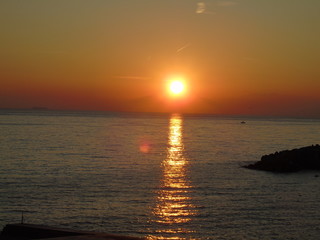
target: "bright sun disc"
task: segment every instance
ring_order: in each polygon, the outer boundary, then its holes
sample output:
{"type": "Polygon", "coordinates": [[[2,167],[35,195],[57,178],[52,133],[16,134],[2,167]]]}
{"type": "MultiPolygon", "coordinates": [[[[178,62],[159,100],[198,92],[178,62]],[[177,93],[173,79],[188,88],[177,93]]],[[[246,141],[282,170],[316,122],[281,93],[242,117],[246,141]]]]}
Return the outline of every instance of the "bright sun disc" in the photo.
{"type": "Polygon", "coordinates": [[[174,94],[179,94],[183,92],[184,88],[184,84],[180,81],[176,80],[177,81],[173,81],[170,85],[170,91],[174,94]]]}

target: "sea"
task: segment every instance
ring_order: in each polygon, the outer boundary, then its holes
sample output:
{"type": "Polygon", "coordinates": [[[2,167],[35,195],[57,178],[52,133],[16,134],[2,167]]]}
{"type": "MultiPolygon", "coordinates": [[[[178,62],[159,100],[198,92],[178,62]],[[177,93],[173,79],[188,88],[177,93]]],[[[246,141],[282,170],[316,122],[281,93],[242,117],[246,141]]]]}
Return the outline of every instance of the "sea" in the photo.
{"type": "Polygon", "coordinates": [[[320,239],[320,171],[305,171],[293,173],[274,173],[247,169],[243,166],[260,160],[261,156],[278,151],[320,144],[320,119],[269,118],[255,117],[222,117],[206,115],[123,113],[107,112],[56,111],[38,110],[0,110],[0,229],[9,223],[27,223],[132,236],[145,237],[149,239],[282,239],[320,239]]]}

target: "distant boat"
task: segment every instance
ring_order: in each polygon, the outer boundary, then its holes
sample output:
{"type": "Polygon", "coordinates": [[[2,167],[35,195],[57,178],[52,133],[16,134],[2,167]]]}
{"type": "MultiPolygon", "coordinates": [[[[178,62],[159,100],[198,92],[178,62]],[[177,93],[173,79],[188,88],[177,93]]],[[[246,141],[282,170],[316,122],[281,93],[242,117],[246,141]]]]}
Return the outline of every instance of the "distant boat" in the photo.
{"type": "Polygon", "coordinates": [[[246,122],[244,121],[239,122],[242,124],[246,124],[246,122]]]}

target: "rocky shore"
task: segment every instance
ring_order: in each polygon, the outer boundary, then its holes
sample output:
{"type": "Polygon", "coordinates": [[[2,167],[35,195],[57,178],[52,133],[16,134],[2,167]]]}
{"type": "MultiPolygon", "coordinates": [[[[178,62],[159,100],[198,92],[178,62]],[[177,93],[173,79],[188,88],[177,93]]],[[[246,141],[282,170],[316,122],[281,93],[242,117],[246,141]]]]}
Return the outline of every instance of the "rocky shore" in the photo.
{"type": "Polygon", "coordinates": [[[256,162],[243,167],[250,169],[267,171],[276,172],[295,172],[303,170],[320,170],[320,145],[315,145],[304,147],[298,149],[286,150],[262,156],[260,161],[256,162]]]}
{"type": "Polygon", "coordinates": [[[51,227],[47,226],[30,224],[7,224],[3,229],[0,235],[0,240],[17,240],[50,239],[55,240],[53,239],[66,240],[141,240],[146,238],[142,238],[134,237],[124,236],[102,233],[83,231],[79,231],[68,229],[51,227]]]}

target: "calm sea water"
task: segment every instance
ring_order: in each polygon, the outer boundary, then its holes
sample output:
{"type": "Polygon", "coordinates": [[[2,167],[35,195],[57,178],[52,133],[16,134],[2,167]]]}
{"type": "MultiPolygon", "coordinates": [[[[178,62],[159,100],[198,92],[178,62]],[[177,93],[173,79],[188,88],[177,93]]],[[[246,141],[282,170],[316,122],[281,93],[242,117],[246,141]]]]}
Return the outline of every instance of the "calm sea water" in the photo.
{"type": "Polygon", "coordinates": [[[320,120],[291,119],[219,118],[206,116],[158,115],[142,115],[111,113],[34,111],[1,111],[0,112],[0,228],[9,223],[20,222],[22,210],[24,214],[24,222],[85,230],[90,230],[137,236],[147,236],[152,239],[320,239],[320,178],[315,177],[320,172],[305,172],[286,174],[276,174],[245,169],[240,166],[260,159],[262,155],[281,150],[294,148],[320,143],[320,120]],[[247,124],[239,124],[244,120],[247,124]]]}

